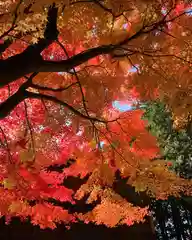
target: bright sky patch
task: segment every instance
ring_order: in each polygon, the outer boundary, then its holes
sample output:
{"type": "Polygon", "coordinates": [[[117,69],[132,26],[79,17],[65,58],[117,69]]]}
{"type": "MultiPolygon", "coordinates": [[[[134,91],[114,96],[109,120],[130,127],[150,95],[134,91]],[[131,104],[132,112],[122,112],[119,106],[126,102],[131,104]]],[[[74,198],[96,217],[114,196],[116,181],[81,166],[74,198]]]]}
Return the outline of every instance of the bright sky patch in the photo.
{"type": "Polygon", "coordinates": [[[138,71],[139,69],[139,65],[137,64],[133,66],[127,71],[130,73],[134,73],[138,71]]]}
{"type": "Polygon", "coordinates": [[[191,16],[192,16],[192,7],[185,10],[186,15],[191,16]]]}
{"type": "Polygon", "coordinates": [[[118,101],[114,101],[112,104],[114,108],[122,112],[124,112],[132,110],[132,106],[128,104],[118,101]]]}

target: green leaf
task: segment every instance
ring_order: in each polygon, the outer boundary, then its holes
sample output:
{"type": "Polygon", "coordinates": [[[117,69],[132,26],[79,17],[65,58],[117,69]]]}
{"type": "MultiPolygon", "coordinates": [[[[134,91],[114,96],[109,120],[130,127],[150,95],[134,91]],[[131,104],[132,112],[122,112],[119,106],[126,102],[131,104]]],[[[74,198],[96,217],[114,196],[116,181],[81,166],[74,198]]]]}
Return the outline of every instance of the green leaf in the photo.
{"type": "Polygon", "coordinates": [[[134,135],[129,142],[129,146],[132,147],[133,143],[136,141],[136,137],[134,135]]]}

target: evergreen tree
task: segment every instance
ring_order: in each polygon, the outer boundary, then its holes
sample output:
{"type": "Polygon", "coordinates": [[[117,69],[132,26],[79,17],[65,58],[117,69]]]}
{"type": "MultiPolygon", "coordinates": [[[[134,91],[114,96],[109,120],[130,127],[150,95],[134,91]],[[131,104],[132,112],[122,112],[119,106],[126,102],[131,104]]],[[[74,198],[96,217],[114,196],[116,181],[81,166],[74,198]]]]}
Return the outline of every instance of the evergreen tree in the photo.
{"type": "Polygon", "coordinates": [[[151,133],[157,137],[159,147],[160,147],[163,158],[168,161],[168,165],[171,169],[175,171],[181,176],[188,178],[192,178],[192,137],[190,132],[187,128],[185,129],[175,129],[173,126],[172,114],[170,110],[163,103],[159,101],[151,101],[145,105],[145,112],[143,116],[144,119],[148,120],[148,128],[151,132],[151,133]]]}

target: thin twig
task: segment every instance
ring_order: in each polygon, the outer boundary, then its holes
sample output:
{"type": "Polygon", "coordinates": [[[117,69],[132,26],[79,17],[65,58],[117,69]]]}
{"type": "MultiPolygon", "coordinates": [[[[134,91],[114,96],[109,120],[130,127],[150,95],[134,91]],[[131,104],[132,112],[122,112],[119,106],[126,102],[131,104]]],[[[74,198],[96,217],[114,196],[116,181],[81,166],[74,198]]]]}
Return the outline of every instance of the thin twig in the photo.
{"type": "Polygon", "coordinates": [[[34,156],[33,163],[35,160],[35,146],[34,142],[33,133],[32,127],[29,120],[28,116],[27,105],[26,101],[24,99],[25,114],[26,121],[28,129],[29,129],[31,141],[31,145],[34,156]]]}

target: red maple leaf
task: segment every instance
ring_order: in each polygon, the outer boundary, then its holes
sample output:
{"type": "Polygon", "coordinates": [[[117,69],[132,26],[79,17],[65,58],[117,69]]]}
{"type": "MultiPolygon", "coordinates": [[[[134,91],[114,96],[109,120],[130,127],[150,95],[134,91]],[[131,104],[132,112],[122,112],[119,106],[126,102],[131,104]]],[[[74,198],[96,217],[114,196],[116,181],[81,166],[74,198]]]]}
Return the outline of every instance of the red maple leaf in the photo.
{"type": "Polygon", "coordinates": [[[23,149],[27,149],[26,145],[29,140],[30,139],[28,139],[22,138],[24,139],[20,139],[20,140],[16,142],[16,146],[18,146],[23,149]]]}

